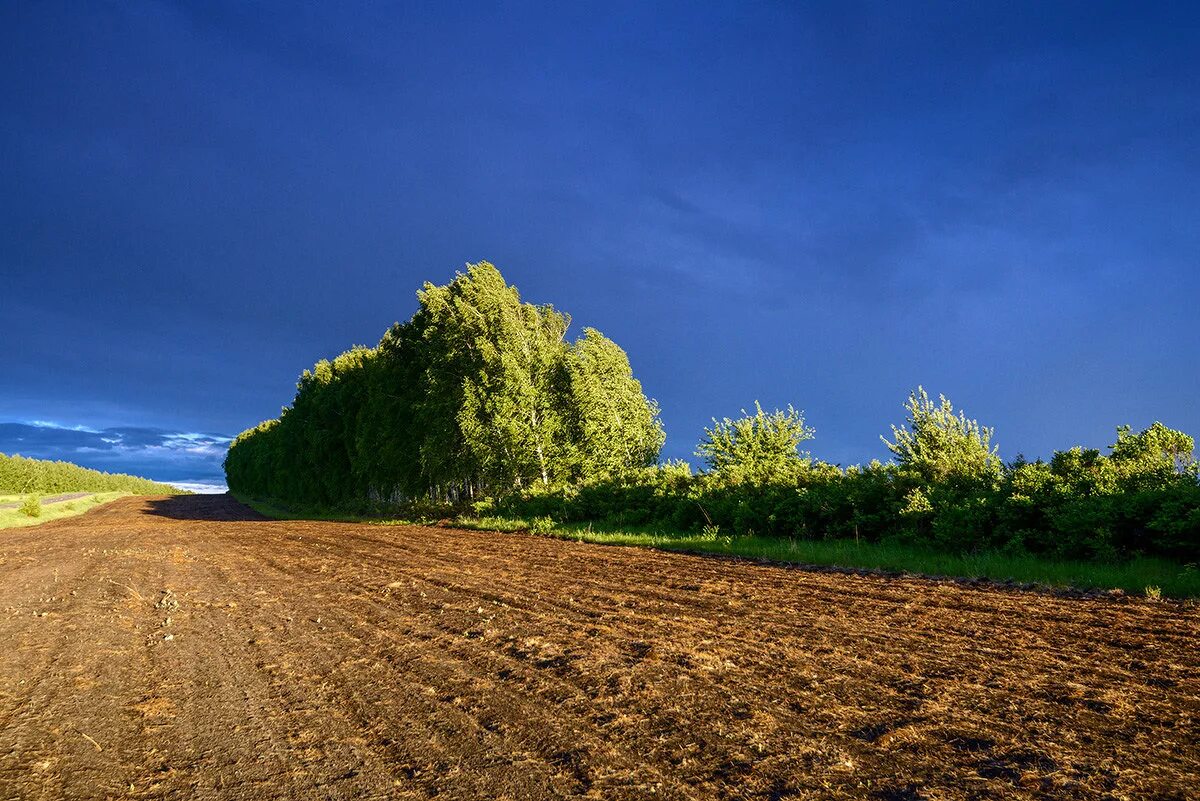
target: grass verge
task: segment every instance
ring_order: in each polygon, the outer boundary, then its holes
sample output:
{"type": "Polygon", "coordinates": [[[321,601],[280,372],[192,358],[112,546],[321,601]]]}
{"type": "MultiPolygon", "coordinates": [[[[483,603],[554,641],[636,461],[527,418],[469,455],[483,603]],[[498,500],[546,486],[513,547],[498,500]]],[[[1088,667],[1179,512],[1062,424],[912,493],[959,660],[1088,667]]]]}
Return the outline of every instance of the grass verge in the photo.
{"type": "MultiPolygon", "coordinates": [[[[650,547],[672,551],[737,557],[803,565],[874,570],[939,577],[975,579],[1037,585],[1055,589],[1119,590],[1132,595],[1181,599],[1200,598],[1200,567],[1149,557],[1113,563],[1045,559],[1037,556],[996,553],[956,554],[891,543],[868,543],[845,540],[812,541],[748,536],[725,536],[599,526],[594,524],[557,524],[547,519],[529,520],[501,517],[458,517],[452,522],[458,527],[483,531],[522,531],[568,540],[609,545],[650,547]]],[[[237,497],[263,515],[277,519],[301,519],[367,523],[383,525],[428,524],[431,520],[387,519],[330,513],[300,514],[270,503],[237,497]]]]}
{"type": "MultiPolygon", "coordinates": [[[[83,498],[43,505],[39,516],[31,517],[25,514],[18,508],[0,509],[0,529],[30,526],[85,513],[91,509],[118,498],[128,496],[130,492],[107,492],[94,494],[83,498]]],[[[19,500],[26,496],[14,496],[12,500],[19,500]]]]}
{"type": "Polygon", "coordinates": [[[1200,597],[1200,567],[1151,557],[1113,563],[1045,559],[1032,555],[1014,555],[999,553],[955,554],[890,543],[868,543],[845,540],[812,541],[746,536],[719,536],[599,527],[594,525],[554,524],[548,531],[546,521],[503,518],[460,518],[454,523],[464,528],[506,531],[531,531],[564,539],[602,544],[651,547],[667,550],[740,557],[806,565],[877,570],[940,577],[966,578],[1087,590],[1121,590],[1129,594],[1182,599],[1200,597]]]}

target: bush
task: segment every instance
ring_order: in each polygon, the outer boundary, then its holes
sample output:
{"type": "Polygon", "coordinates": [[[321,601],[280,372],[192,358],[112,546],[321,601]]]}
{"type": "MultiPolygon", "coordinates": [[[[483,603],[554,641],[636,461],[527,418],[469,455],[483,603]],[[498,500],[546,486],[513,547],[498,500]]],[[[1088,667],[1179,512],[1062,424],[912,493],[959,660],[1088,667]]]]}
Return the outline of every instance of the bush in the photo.
{"type": "Polygon", "coordinates": [[[815,431],[806,425],[802,413],[789,406],[786,411],[765,412],[756,400],[753,416],[743,410],[740,419],[713,420],[713,428],[705,430],[705,435],[697,449],[697,455],[701,456],[710,470],[727,476],[736,481],[775,481],[787,478],[808,465],[810,458],[799,451],[800,444],[814,437],[815,431]]]}
{"type": "Polygon", "coordinates": [[[31,495],[24,498],[19,508],[21,513],[29,517],[40,517],[42,512],[40,500],[37,496],[31,495]]]}
{"type": "Polygon", "coordinates": [[[1188,441],[1161,426],[1135,436],[1120,429],[1112,457],[1082,447],[1056,453],[1050,461],[991,465],[992,447],[971,422],[949,413],[943,415],[961,446],[948,451],[968,455],[949,470],[933,448],[924,448],[922,465],[878,463],[844,469],[814,461],[764,474],[747,471],[742,460],[696,475],[680,462],[631,472],[624,475],[509,496],[496,503],[497,512],[527,519],[542,515],[573,522],[598,521],[617,526],[655,527],[717,539],[722,532],[803,539],[853,539],[863,542],[894,542],[960,553],[991,551],[1066,559],[1111,560],[1154,555],[1193,563],[1200,557],[1200,488],[1188,441]]]}
{"type": "Polygon", "coordinates": [[[909,395],[906,405],[908,426],[891,426],[895,442],[880,438],[896,457],[900,466],[915,472],[928,482],[988,482],[999,477],[1002,465],[992,441],[994,430],[980,425],[976,420],[968,419],[962,411],[956,413],[950,401],[943,395],[935,404],[922,386],[909,395]]]}
{"type": "Polygon", "coordinates": [[[533,518],[530,522],[530,531],[535,534],[543,535],[552,532],[555,527],[555,522],[550,516],[540,516],[533,518]]]}

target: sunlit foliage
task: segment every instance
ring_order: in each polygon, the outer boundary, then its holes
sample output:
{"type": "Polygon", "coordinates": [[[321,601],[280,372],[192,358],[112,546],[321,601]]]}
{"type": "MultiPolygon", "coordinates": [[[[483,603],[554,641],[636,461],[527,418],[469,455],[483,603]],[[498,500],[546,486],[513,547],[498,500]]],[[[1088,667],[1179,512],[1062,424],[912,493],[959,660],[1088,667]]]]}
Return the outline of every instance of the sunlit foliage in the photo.
{"type": "Polygon", "coordinates": [[[401,502],[423,498],[453,502],[540,485],[549,486],[587,478],[607,477],[655,463],[664,438],[656,404],[646,399],[623,350],[592,328],[574,343],[566,339],[570,318],[552,307],[525,303],[491,263],[472,264],[444,287],[427,283],[418,293],[419,309],[408,322],[392,326],[376,348],[354,348],[331,361],[322,361],[301,376],[293,403],[278,418],[239,435],[225,460],[229,486],[236,491],[307,505],[401,502]]]}
{"type": "Polygon", "coordinates": [[[994,552],[1108,560],[1144,555],[1169,557],[1186,563],[1200,560],[1200,487],[1191,437],[1157,423],[1137,434],[1122,426],[1108,456],[1095,449],[1074,448],[1055,453],[1050,461],[1001,463],[991,430],[957,412],[945,397],[934,404],[920,388],[906,401],[907,425],[893,427],[893,462],[843,468],[811,459],[796,447],[813,434],[795,410],[764,412],[760,407],[736,420],[715,421],[698,447],[708,469],[697,474],[675,463],[628,473],[615,480],[598,480],[511,495],[488,509],[527,518],[540,515],[564,522],[597,521],[620,526],[649,526],[678,531],[714,530],[783,538],[893,543],[960,553],[994,552]]]}
{"type": "Polygon", "coordinates": [[[375,348],[357,347],[302,374],[294,401],[280,416],[238,436],[225,460],[229,485],[234,491],[303,508],[379,509],[433,503],[540,520],[544,523],[590,521],[687,531],[818,540],[850,539],[965,553],[995,552],[1089,559],[1161,556],[1192,562],[1200,560],[1200,487],[1192,437],[1157,423],[1140,432],[1121,426],[1110,454],[1078,447],[1056,452],[1049,461],[1002,463],[993,430],[919,387],[905,400],[905,419],[884,439],[894,461],[846,467],[821,462],[801,449],[816,434],[796,409],[765,411],[759,403],[736,419],[715,419],[696,449],[706,469],[694,473],[685,462],[656,463],[664,438],[657,405],[645,397],[622,349],[591,327],[572,343],[567,337],[571,318],[551,306],[526,304],[493,266],[481,261],[442,286],[427,284],[418,292],[419,308],[410,321],[392,326],[375,348]]]}
{"type": "Polygon", "coordinates": [[[73,492],[125,492],[156,495],[181,493],[177,488],[138,477],[122,474],[112,474],[82,467],[68,462],[41,460],[0,454],[0,495],[29,493],[39,495],[73,492]]]}

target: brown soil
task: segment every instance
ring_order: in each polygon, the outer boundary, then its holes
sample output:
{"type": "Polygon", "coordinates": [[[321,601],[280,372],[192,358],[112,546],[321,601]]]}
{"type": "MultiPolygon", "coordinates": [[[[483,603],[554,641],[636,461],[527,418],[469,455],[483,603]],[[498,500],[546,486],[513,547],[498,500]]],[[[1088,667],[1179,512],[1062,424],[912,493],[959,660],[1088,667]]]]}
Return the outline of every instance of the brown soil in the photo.
{"type": "Polygon", "coordinates": [[[466,799],[615,798],[1195,798],[1200,784],[1200,611],[1178,605],[1140,601],[1078,600],[909,579],[829,574],[635,549],[582,545],[534,537],[430,528],[263,521],[227,497],[124,498],[80,516],[0,535],[0,798],[430,798],[466,799]]]}

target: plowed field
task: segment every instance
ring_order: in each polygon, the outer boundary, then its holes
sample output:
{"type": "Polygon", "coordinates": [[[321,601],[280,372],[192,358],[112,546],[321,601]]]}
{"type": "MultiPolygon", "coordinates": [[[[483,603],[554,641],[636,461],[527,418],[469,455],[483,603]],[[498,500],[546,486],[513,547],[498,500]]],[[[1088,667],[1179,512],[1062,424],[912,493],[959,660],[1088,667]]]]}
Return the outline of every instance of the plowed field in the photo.
{"type": "Polygon", "coordinates": [[[360,799],[725,798],[1196,798],[1200,793],[1200,616],[1195,608],[1137,600],[1079,599],[912,579],[831,574],[635,549],[584,545],[528,536],[431,528],[264,521],[224,496],[118,500],[85,515],[0,535],[0,798],[360,799]]]}

